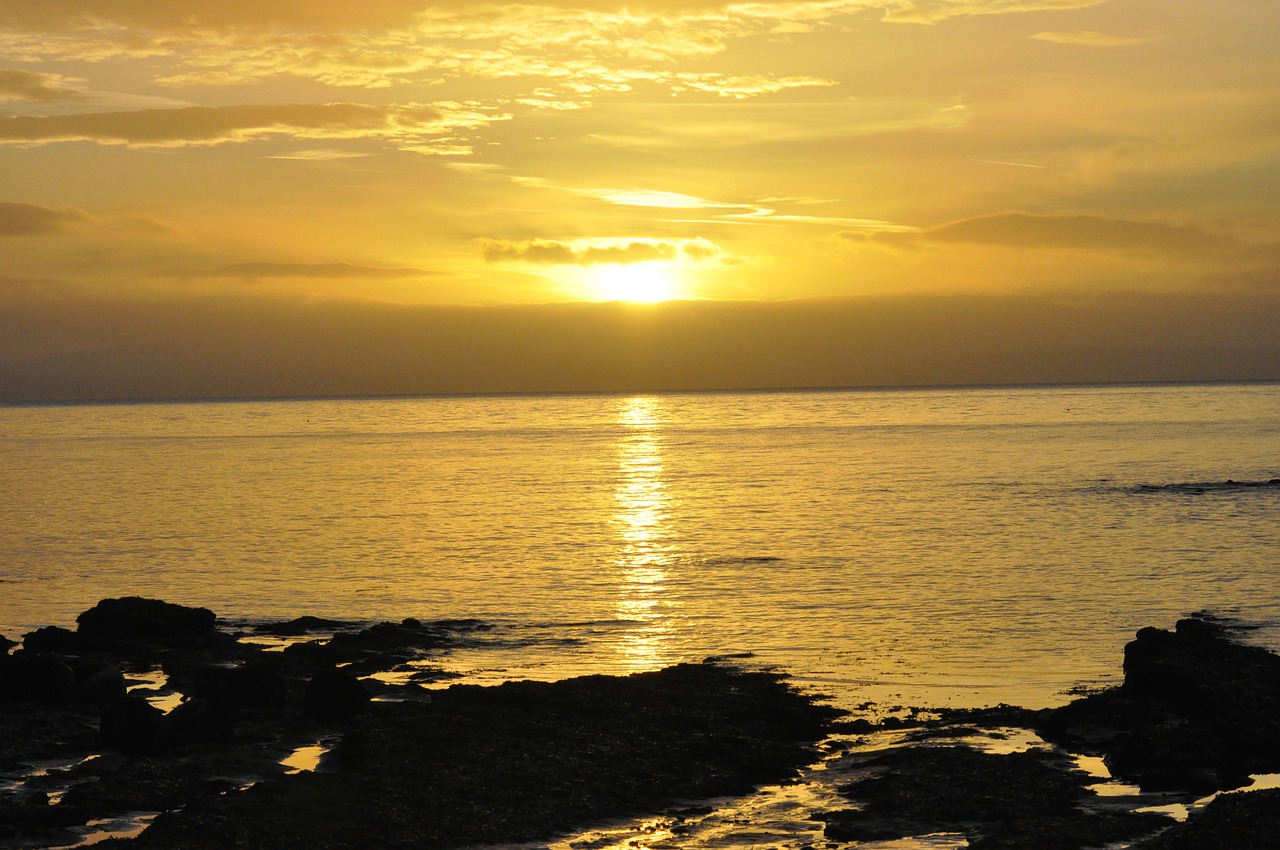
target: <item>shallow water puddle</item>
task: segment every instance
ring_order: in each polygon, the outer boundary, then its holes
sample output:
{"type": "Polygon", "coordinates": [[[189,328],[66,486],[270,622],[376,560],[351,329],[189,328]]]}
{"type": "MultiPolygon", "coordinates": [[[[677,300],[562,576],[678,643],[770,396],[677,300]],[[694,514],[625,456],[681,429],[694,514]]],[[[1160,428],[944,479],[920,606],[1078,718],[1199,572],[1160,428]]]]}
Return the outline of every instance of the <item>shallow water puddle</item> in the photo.
{"type": "Polygon", "coordinates": [[[526,845],[549,850],[752,850],[756,848],[857,847],[861,850],[958,850],[969,845],[966,837],[959,833],[939,833],[880,842],[844,843],[827,840],[824,833],[825,824],[814,817],[821,813],[850,807],[851,803],[835,790],[864,771],[861,762],[865,756],[902,743],[906,733],[896,731],[841,740],[854,744],[850,749],[832,754],[803,771],[799,780],[791,784],[766,786],[742,798],[719,798],[683,807],[674,806],[665,814],[581,832],[547,844],[526,845]]]}
{"type": "Polygon", "coordinates": [[[1142,794],[1139,786],[1114,779],[1102,757],[1073,754],[1072,757],[1078,769],[1093,777],[1104,781],[1087,786],[1087,789],[1100,797],[1136,797],[1142,794]]]}
{"type": "Polygon", "coordinates": [[[146,699],[149,704],[167,714],[182,703],[184,697],[180,692],[170,689],[168,676],[159,667],[144,671],[129,674],[129,680],[135,683],[128,686],[127,692],[132,694],[142,690],[146,692],[146,699]]]}
{"type": "Polygon", "coordinates": [[[0,793],[12,794],[23,790],[43,790],[50,806],[60,802],[65,794],[78,781],[65,777],[74,769],[102,757],[98,754],[93,754],[83,758],[68,760],[63,759],[35,761],[29,764],[30,769],[20,775],[11,775],[0,778],[0,793]]]}
{"type": "Polygon", "coordinates": [[[90,846],[115,838],[134,838],[141,834],[159,814],[158,812],[132,812],[118,817],[91,820],[76,831],[83,831],[83,836],[74,843],[59,846],[67,848],[74,848],[90,846]]]}
{"type": "Polygon", "coordinates": [[[1248,793],[1256,791],[1280,788],[1280,774],[1262,774],[1260,775],[1250,775],[1251,784],[1241,788],[1218,792],[1196,800],[1190,804],[1176,803],[1146,807],[1136,810],[1143,812],[1151,812],[1165,814],[1180,822],[1185,822],[1193,812],[1199,811],[1221,796],[1229,794],[1248,793]]]}
{"type": "Polygon", "coordinates": [[[321,740],[316,743],[297,748],[288,756],[278,763],[286,768],[286,775],[292,775],[307,772],[314,772],[318,767],[323,756],[331,750],[333,742],[321,740]]]}

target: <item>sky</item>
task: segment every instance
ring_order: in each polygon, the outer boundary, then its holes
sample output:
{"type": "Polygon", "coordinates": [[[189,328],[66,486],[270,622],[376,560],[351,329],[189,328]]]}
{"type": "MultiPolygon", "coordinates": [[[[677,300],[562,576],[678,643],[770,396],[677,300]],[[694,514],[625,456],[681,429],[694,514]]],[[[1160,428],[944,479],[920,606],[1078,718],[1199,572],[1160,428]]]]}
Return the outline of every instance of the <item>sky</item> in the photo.
{"type": "Polygon", "coordinates": [[[1280,379],[1280,5],[1271,0],[768,0],[762,2],[565,0],[516,4],[415,0],[40,0],[0,0],[0,400],[1102,381],[1280,379]]]}

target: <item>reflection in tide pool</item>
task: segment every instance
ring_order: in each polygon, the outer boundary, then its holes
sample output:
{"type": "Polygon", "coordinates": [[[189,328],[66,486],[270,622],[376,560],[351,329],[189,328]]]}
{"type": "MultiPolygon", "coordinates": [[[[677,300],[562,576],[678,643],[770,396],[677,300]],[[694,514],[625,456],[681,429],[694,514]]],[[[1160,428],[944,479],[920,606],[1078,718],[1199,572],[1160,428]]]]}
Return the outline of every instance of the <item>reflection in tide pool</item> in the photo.
{"type": "Polygon", "coordinates": [[[620,400],[619,423],[624,429],[619,442],[619,470],[615,498],[617,511],[611,519],[619,540],[616,564],[620,579],[617,607],[617,618],[633,623],[619,645],[624,668],[637,671],[651,669],[677,660],[670,646],[671,618],[675,604],[666,593],[667,574],[675,553],[669,510],[669,497],[663,477],[662,438],[660,418],[662,401],[655,397],[634,397],[620,400]]]}

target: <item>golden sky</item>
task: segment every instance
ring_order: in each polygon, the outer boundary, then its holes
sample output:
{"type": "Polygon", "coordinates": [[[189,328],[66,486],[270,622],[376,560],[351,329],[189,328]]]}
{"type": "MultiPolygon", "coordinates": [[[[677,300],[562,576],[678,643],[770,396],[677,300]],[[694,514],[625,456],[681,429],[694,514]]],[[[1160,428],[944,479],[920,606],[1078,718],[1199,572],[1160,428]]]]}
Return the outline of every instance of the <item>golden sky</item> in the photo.
{"type": "MultiPolygon", "coordinates": [[[[1039,380],[1050,373],[1013,369],[1007,360],[1085,345],[1079,328],[1115,327],[1088,346],[1168,347],[1172,325],[1209,334],[1197,347],[1232,349],[1217,366],[1179,377],[1280,377],[1280,344],[1269,338],[1280,313],[1280,5],[1273,0],[802,0],[775,2],[567,0],[518,4],[389,0],[0,0],[0,390],[0,399],[61,395],[289,393],[328,383],[297,365],[264,385],[239,346],[275,361],[306,360],[304,340],[335,339],[364,367],[333,391],[408,391],[782,384],[952,382],[957,359],[986,365],[953,380],[1039,380]],[[653,307],[646,321],[690,358],[659,382],[628,351],[590,382],[564,351],[566,309],[528,305],[617,299],[768,303],[755,333],[817,335],[817,316],[846,315],[855,325],[823,326],[822,354],[788,343],[759,365],[707,372],[717,331],[745,346],[742,305],[653,307]],[[832,371],[850,334],[879,338],[890,317],[914,312],[916,343],[956,337],[915,372],[880,348],[832,371]],[[379,327],[454,328],[462,366],[447,370],[425,332],[408,332],[391,358],[379,327]],[[205,373],[157,371],[181,349],[204,350],[205,373]],[[1022,347],[974,348],[1014,322],[1027,339],[1022,347]],[[787,301],[836,298],[800,327],[787,301]],[[430,356],[439,381],[393,381],[430,356]],[[1055,319],[1086,304],[1093,319],[1055,319]]],[[[573,327],[611,339],[610,311],[573,312],[573,327]]],[[[1116,367],[1116,380],[1171,375],[1116,367]]],[[[1050,379],[1107,379],[1081,367],[1050,379]]]]}

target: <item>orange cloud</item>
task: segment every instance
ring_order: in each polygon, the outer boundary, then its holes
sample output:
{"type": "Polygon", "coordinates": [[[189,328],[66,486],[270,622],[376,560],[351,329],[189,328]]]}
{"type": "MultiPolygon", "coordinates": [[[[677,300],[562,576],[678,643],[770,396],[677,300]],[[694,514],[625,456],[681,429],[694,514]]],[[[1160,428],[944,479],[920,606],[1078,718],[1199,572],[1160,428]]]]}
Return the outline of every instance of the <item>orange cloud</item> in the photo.
{"type": "Polygon", "coordinates": [[[25,203],[0,202],[0,237],[46,235],[65,231],[69,225],[90,221],[91,217],[77,209],[61,211],[25,203]]]}
{"type": "MultiPolygon", "coordinates": [[[[1150,250],[1182,253],[1231,250],[1239,247],[1239,243],[1231,237],[1208,233],[1194,226],[1122,219],[1093,214],[1045,215],[1017,212],[1006,212],[959,220],[917,232],[881,232],[870,237],[875,241],[907,247],[921,242],[986,244],[1020,248],[1056,248],[1110,250],[1150,250]]],[[[864,239],[864,234],[843,234],[854,239],[864,239]]]]}
{"type": "Polygon", "coordinates": [[[169,147],[244,142],[274,135],[283,135],[299,138],[373,138],[386,140],[404,149],[435,152],[432,147],[441,135],[460,129],[477,127],[508,117],[452,103],[431,105],[371,105],[351,103],[284,104],[178,108],[64,115],[0,117],[0,143],[35,144],[82,140],[139,147],[169,147]]]}
{"type": "Polygon", "coordinates": [[[672,241],[641,239],[627,240],[564,242],[552,240],[535,240],[524,242],[511,242],[494,239],[480,239],[479,246],[482,255],[487,262],[519,262],[553,265],[573,265],[624,264],[661,260],[670,261],[683,257],[697,262],[721,256],[722,250],[709,240],[701,239],[672,241]]]}
{"type": "Polygon", "coordinates": [[[356,265],[348,263],[331,263],[317,264],[295,263],[251,262],[195,271],[184,274],[191,277],[254,280],[272,278],[347,279],[393,279],[418,277],[432,273],[420,269],[356,265]]]}
{"type": "Polygon", "coordinates": [[[1160,40],[1162,36],[1133,37],[1119,36],[1093,31],[1071,31],[1067,32],[1042,32],[1034,34],[1030,38],[1058,44],[1094,47],[1117,47],[1130,46],[1149,43],[1160,40]]]}
{"type": "Polygon", "coordinates": [[[13,69],[0,69],[0,101],[13,101],[48,102],[80,99],[83,95],[76,90],[66,87],[64,78],[57,75],[35,73],[13,69]]]}

